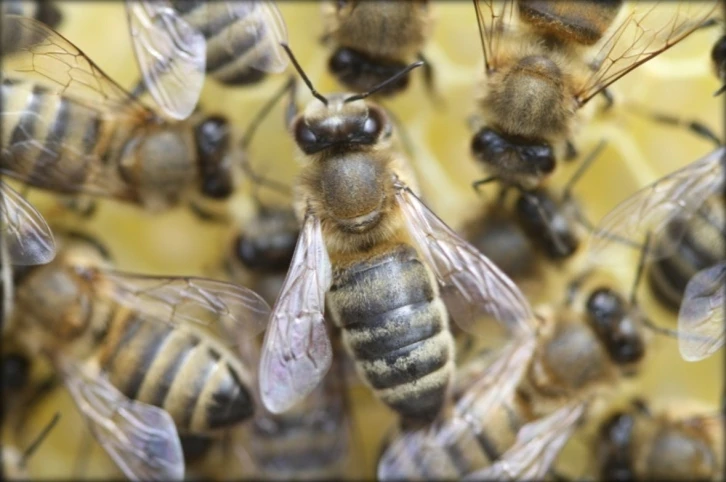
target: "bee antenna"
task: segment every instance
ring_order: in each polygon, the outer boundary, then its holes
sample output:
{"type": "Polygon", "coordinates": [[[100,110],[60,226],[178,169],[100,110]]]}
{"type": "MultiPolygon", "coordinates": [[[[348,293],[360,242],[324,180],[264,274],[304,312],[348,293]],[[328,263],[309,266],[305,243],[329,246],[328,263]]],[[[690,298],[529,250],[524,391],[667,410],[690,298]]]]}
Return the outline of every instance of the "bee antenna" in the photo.
{"type": "Polygon", "coordinates": [[[363,99],[369,96],[406,75],[412,70],[423,65],[424,65],[424,61],[420,60],[409,65],[391,77],[377,85],[367,92],[351,96],[345,99],[344,102],[345,103],[363,99]]]}
{"type": "Polygon", "coordinates": [[[47,436],[57,423],[60,417],[60,413],[56,412],[51,420],[35,439],[28,447],[23,454],[21,458],[19,463],[21,467],[24,467],[26,463],[29,458],[37,449],[40,444],[44,441],[47,436]]]}
{"type": "Polygon", "coordinates": [[[714,97],[717,96],[721,95],[722,93],[726,91],[726,84],[725,84],[714,93],[714,97]]]}
{"type": "Polygon", "coordinates": [[[328,99],[315,90],[312,83],[303,70],[301,66],[300,66],[291,50],[287,44],[283,42],[279,43],[288,55],[295,68],[311,92],[314,97],[321,101],[324,105],[328,106],[328,99]]]}
{"type": "Polygon", "coordinates": [[[567,182],[563,190],[565,197],[569,197],[574,186],[582,177],[587,170],[600,155],[607,144],[606,140],[602,138],[598,144],[582,162],[576,171],[567,182]]]}

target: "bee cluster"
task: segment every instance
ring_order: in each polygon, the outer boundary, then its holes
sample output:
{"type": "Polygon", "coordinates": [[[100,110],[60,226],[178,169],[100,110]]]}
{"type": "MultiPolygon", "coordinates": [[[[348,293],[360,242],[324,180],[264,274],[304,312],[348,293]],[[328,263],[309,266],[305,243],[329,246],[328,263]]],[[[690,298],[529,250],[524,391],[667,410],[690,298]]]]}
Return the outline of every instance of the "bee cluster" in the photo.
{"type": "Polygon", "coordinates": [[[723,359],[726,264],[726,217],[721,86],[726,84],[726,51],[722,12],[717,1],[645,2],[550,1],[396,2],[336,1],[294,5],[263,1],[136,1],[95,5],[58,1],[2,2],[2,156],[0,160],[3,470],[8,478],[37,477],[163,479],[580,480],[723,480],[723,388],[718,365],[723,359]]]}

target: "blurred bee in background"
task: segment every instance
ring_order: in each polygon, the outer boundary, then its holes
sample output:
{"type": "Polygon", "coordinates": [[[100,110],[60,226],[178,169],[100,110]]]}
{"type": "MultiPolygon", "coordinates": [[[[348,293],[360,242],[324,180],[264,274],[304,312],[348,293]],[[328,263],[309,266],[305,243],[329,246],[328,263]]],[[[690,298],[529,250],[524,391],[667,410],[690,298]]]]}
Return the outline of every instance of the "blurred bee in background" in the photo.
{"type": "MultiPolygon", "coordinates": [[[[354,92],[367,92],[394,76],[416,60],[425,60],[422,51],[432,33],[433,21],[430,2],[426,0],[391,2],[354,1],[325,1],[322,6],[324,28],[323,43],[334,48],[328,63],[329,70],[342,85],[354,92]]],[[[405,74],[376,92],[381,96],[390,96],[403,90],[408,86],[409,78],[405,74]]],[[[429,89],[433,89],[433,70],[429,62],[424,63],[425,80],[429,89]]]]}
{"type": "Polygon", "coordinates": [[[134,93],[135,97],[147,90],[166,115],[174,119],[185,119],[192,113],[198,102],[206,73],[217,81],[230,86],[253,84],[261,81],[267,72],[281,72],[287,67],[287,58],[280,47],[280,42],[287,42],[287,30],[281,14],[273,1],[230,0],[210,2],[199,0],[174,0],[163,2],[143,0],[127,0],[126,5],[130,32],[137,61],[143,76],[134,93]]]}
{"type": "Polygon", "coordinates": [[[578,402],[568,403],[548,415],[536,418],[526,411],[517,397],[516,388],[533,354],[535,339],[530,337],[508,345],[495,356],[491,364],[485,367],[477,360],[460,368],[467,374],[461,378],[458,372],[454,393],[455,404],[452,409],[429,426],[412,430],[406,429],[398,433],[384,450],[378,464],[378,480],[515,480],[542,480],[564,444],[568,439],[585,410],[585,404],[578,402]]]}
{"type": "Polygon", "coordinates": [[[231,128],[226,117],[215,115],[205,116],[200,114],[181,122],[165,122],[110,79],[78,49],[56,32],[34,20],[16,16],[5,16],[2,24],[26,33],[16,41],[32,38],[32,42],[16,53],[3,59],[2,112],[3,129],[1,170],[5,174],[32,186],[64,194],[84,194],[111,198],[159,211],[187,200],[197,211],[207,212],[209,202],[223,202],[231,196],[236,186],[236,174],[244,160],[244,151],[232,145],[231,128]]]}
{"type": "Polygon", "coordinates": [[[2,460],[3,478],[6,480],[30,480],[30,475],[27,470],[27,463],[30,458],[37,450],[40,445],[46,440],[47,436],[56,425],[61,416],[57,412],[50,421],[27,447],[23,451],[12,445],[3,443],[2,452],[2,460]]]}
{"type": "MultiPolygon", "coordinates": [[[[49,26],[50,28],[57,29],[62,19],[62,15],[55,1],[49,0],[5,0],[0,3],[0,18],[9,15],[16,15],[33,18],[49,26]]],[[[0,46],[0,53],[7,54],[12,52],[20,45],[26,44],[26,42],[16,43],[11,40],[24,33],[23,32],[4,25],[0,46]]]]}
{"type": "Polygon", "coordinates": [[[633,481],[638,480],[723,480],[723,413],[683,417],[665,413],[654,415],[642,400],[634,400],[630,409],[614,413],[601,424],[594,448],[599,475],[604,480],[633,481]]]}
{"type": "Polygon", "coordinates": [[[726,299],[726,208],[723,196],[726,156],[726,148],[720,147],[702,158],[664,177],[636,192],[613,209],[600,223],[593,239],[590,255],[596,262],[604,262],[610,242],[606,237],[619,236],[634,240],[653,240],[653,249],[648,249],[646,258],[649,263],[649,282],[657,298],[678,312],[679,347],[684,360],[695,361],[707,357],[721,349],[724,343],[724,322],[723,303],[726,299]]]}
{"type": "MultiPolygon", "coordinates": [[[[458,236],[422,203],[414,193],[416,186],[405,159],[395,147],[394,128],[383,110],[364,99],[378,89],[362,94],[336,94],[325,97],[317,92],[288,49],[293,63],[315,98],[301,114],[295,115],[289,128],[305,160],[293,194],[297,219],[303,224],[292,261],[265,335],[259,374],[262,402],[274,414],[284,412],[316,388],[332,363],[332,351],[324,315],[326,303],[329,317],[341,331],[342,341],[359,374],[383,402],[407,419],[431,420],[444,406],[453,369],[453,341],[448,326],[447,306],[461,326],[475,332],[488,323],[476,323],[483,314],[495,318],[516,335],[529,328],[522,322],[532,317],[529,304],[514,283],[476,249],[458,236]],[[440,282],[448,302],[445,308],[435,279],[440,282]]],[[[421,64],[417,62],[390,79],[390,83],[421,64]]]]}
{"type": "Polygon", "coordinates": [[[199,278],[168,278],[127,274],[110,270],[105,248],[97,240],[71,232],[53,263],[34,268],[18,283],[16,294],[17,339],[32,353],[43,353],[51,361],[96,438],[126,475],[133,478],[180,478],[185,469],[177,433],[206,434],[235,425],[250,417],[255,409],[251,375],[245,366],[244,336],[255,336],[262,330],[269,314],[269,306],[252,291],[231,284],[199,278]],[[206,329],[221,329],[226,339],[237,340],[239,355],[206,329]]]}
{"type": "Polygon", "coordinates": [[[717,40],[711,52],[711,57],[715,73],[717,77],[724,85],[714,93],[715,96],[722,94],[726,89],[726,34],[717,40]]]}
{"type": "Polygon", "coordinates": [[[571,140],[579,123],[583,121],[581,108],[601,92],[609,99],[608,86],[642,64],[674,46],[704,24],[716,12],[716,2],[638,2],[622,13],[622,1],[599,2],[595,1],[568,2],[511,0],[501,2],[474,0],[485,62],[485,76],[474,121],[476,130],[471,146],[474,157],[486,166],[492,178],[527,189],[535,188],[555,170],[557,160],[571,156],[575,150],[571,140]]]}

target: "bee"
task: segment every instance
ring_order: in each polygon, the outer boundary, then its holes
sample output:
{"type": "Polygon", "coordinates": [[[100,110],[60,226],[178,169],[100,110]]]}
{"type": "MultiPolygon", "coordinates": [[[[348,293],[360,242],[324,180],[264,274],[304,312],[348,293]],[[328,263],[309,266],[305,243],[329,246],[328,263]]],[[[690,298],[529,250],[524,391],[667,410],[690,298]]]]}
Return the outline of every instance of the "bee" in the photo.
{"type": "Polygon", "coordinates": [[[555,169],[557,161],[574,149],[571,139],[585,115],[581,108],[601,92],[609,98],[607,88],[629,72],[677,44],[701,26],[716,10],[717,2],[680,2],[671,11],[665,2],[639,3],[622,12],[622,1],[593,1],[575,2],[509,0],[501,2],[474,0],[485,64],[485,78],[482,84],[475,121],[477,130],[471,144],[473,156],[486,167],[492,177],[526,189],[537,188],[555,169]]]}
{"type": "Polygon", "coordinates": [[[610,244],[606,237],[618,236],[634,240],[654,240],[653,249],[648,249],[646,259],[649,263],[649,279],[656,297],[678,310],[679,349],[684,359],[694,361],[707,357],[721,349],[724,342],[723,326],[724,318],[721,302],[725,300],[726,260],[726,232],[724,228],[726,213],[723,196],[726,148],[719,147],[702,158],[662,178],[631,195],[604,217],[596,230],[590,250],[590,257],[598,262],[610,244]]]}
{"type": "Polygon", "coordinates": [[[5,480],[30,480],[30,475],[27,471],[27,462],[36,451],[41,444],[45,441],[48,435],[56,425],[61,416],[57,412],[50,421],[24,450],[20,450],[16,447],[12,445],[3,444],[2,457],[3,476],[5,480]]]}
{"type": "Polygon", "coordinates": [[[720,480],[723,475],[723,414],[712,414],[692,415],[685,417],[667,413],[653,414],[643,400],[635,400],[630,409],[614,413],[601,424],[595,444],[595,450],[598,470],[603,480],[720,480]]]}
{"type": "Polygon", "coordinates": [[[268,72],[281,72],[287,67],[287,59],[280,47],[280,42],[287,42],[287,30],[282,16],[274,2],[269,0],[231,0],[211,2],[198,0],[161,2],[146,0],[127,0],[126,4],[129,27],[136,58],[144,79],[135,90],[136,96],[147,90],[166,115],[174,119],[185,119],[192,113],[199,99],[206,74],[226,85],[245,85],[260,82],[268,72]]]}
{"type": "Polygon", "coordinates": [[[711,58],[714,71],[717,77],[724,85],[714,93],[715,96],[719,95],[726,90],[726,35],[722,35],[714,45],[711,52],[711,58]]]}
{"type": "Polygon", "coordinates": [[[523,418],[506,403],[516,398],[516,386],[534,353],[534,337],[528,337],[505,346],[487,367],[482,367],[477,360],[462,367],[471,376],[457,377],[453,409],[429,426],[415,429],[405,429],[396,435],[378,461],[378,480],[505,480],[542,480],[565,443],[576,427],[585,410],[585,404],[578,401],[565,404],[560,408],[540,418],[523,418]]]}
{"type": "MultiPolygon", "coordinates": [[[[18,15],[33,18],[47,25],[51,28],[56,29],[62,20],[62,15],[55,2],[50,0],[8,0],[0,3],[0,16],[13,15],[18,15]]],[[[19,35],[18,31],[7,30],[3,29],[2,40],[0,44],[0,52],[7,54],[13,52],[14,45],[11,39],[19,35]]]]}
{"type": "Polygon", "coordinates": [[[34,20],[16,16],[5,16],[3,25],[28,34],[15,39],[34,38],[33,42],[3,60],[2,109],[3,132],[0,171],[32,186],[64,194],[85,194],[113,199],[142,206],[151,211],[160,211],[188,200],[192,206],[227,200],[234,193],[236,169],[244,158],[242,151],[232,144],[230,123],[224,116],[200,114],[181,122],[165,122],[111,80],[73,44],[48,27],[34,20]]]}
{"type": "MultiPolygon", "coordinates": [[[[397,74],[417,59],[424,60],[422,51],[432,32],[433,23],[430,2],[426,0],[375,3],[355,1],[325,1],[322,6],[324,27],[323,42],[332,46],[334,50],[328,61],[328,68],[341,84],[354,92],[366,92],[397,74]]],[[[408,76],[403,76],[378,91],[381,96],[389,96],[404,90],[409,82],[408,76]]],[[[430,89],[433,82],[433,71],[427,62],[424,67],[425,79],[430,89]]]]}
{"type": "Polygon", "coordinates": [[[111,270],[101,244],[91,238],[70,234],[55,260],[49,264],[33,268],[18,284],[15,297],[18,341],[31,353],[40,353],[48,358],[88,423],[92,433],[126,475],[132,478],[181,478],[184,466],[178,433],[204,434],[230,427],[249,418],[254,410],[251,376],[243,361],[245,353],[238,353],[205,329],[216,328],[243,347],[242,332],[252,336],[260,333],[269,314],[269,306],[251,290],[226,283],[200,278],[167,278],[129,274],[111,270]]]}
{"type": "MultiPolygon", "coordinates": [[[[528,303],[515,284],[475,248],[461,238],[423,204],[415,194],[416,184],[400,151],[396,149],[393,126],[384,110],[364,99],[378,89],[362,94],[336,94],[325,97],[317,92],[288,49],[291,60],[315,98],[301,114],[295,115],[289,128],[305,160],[294,190],[294,204],[297,218],[302,225],[290,267],[265,334],[259,372],[262,404],[274,414],[286,411],[316,387],[331,365],[332,349],[325,323],[325,304],[329,318],[341,331],[342,344],[355,363],[357,372],[383,402],[403,416],[412,419],[432,419],[445,403],[453,366],[453,340],[448,327],[447,306],[461,326],[476,333],[483,323],[476,323],[483,313],[492,316],[516,335],[532,312],[528,303]],[[436,280],[443,286],[448,303],[445,307],[436,280]]],[[[417,62],[390,79],[390,83],[417,66],[417,62]]]]}

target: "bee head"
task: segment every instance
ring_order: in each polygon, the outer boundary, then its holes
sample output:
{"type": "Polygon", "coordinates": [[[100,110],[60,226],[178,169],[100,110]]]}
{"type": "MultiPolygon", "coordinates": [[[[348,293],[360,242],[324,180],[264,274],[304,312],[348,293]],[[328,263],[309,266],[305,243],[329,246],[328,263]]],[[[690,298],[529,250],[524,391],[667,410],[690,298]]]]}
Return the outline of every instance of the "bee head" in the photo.
{"type": "Polygon", "coordinates": [[[620,294],[609,288],[602,287],[593,291],[586,302],[586,315],[587,321],[597,334],[614,362],[619,365],[627,365],[640,361],[644,355],[645,344],[640,327],[641,326],[640,313],[635,309],[631,309],[628,303],[620,294]]]}
{"type": "Polygon", "coordinates": [[[227,155],[229,151],[230,141],[230,136],[228,120],[224,116],[214,115],[204,118],[195,128],[195,134],[197,153],[197,159],[201,175],[201,190],[205,196],[215,199],[224,199],[229,197],[234,189],[227,155]]]}

